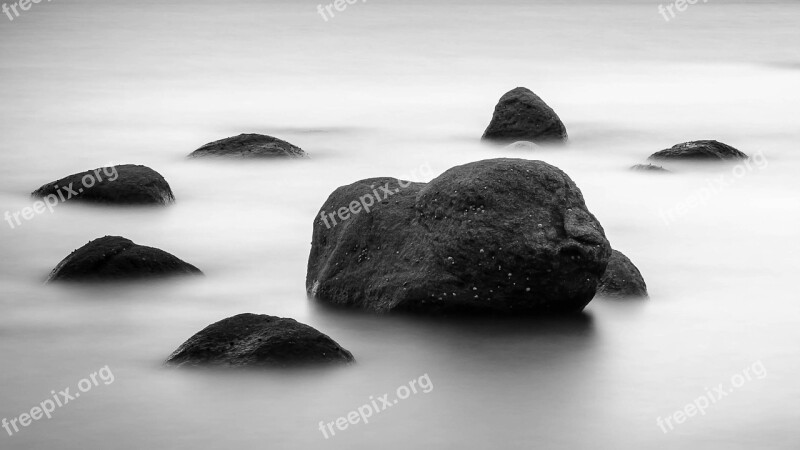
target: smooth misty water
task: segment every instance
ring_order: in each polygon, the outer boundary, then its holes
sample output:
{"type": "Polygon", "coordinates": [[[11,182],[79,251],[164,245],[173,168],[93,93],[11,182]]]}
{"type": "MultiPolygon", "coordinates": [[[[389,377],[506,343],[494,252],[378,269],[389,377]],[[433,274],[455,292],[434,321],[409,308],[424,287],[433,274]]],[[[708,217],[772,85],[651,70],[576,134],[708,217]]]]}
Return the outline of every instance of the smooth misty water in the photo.
{"type": "Polygon", "coordinates": [[[29,191],[63,175],[112,163],[142,163],[157,169],[170,183],[179,201],[165,209],[123,209],[62,205],[14,229],[0,225],[0,309],[0,417],[13,418],[107,364],[116,378],[10,438],[0,429],[0,448],[26,449],[369,448],[795,448],[800,392],[796,293],[800,108],[800,4],[697,4],[666,24],[652,3],[477,3],[372,1],[354,4],[327,24],[317,15],[315,2],[42,2],[12,23],[0,16],[0,213],[30,206],[29,191]],[[313,218],[332,189],[362,178],[387,175],[425,181],[456,164],[493,157],[536,158],[559,166],[576,181],[615,248],[627,253],[644,272],[652,298],[648,301],[593,300],[583,317],[568,321],[456,321],[387,317],[332,311],[307,302],[304,285],[313,218]],[[327,333],[357,356],[357,366],[326,372],[235,374],[169,371],[159,363],[185,339],[208,324],[242,311],[292,317],[327,333]],[[43,286],[44,276],[71,250],[108,233],[169,251],[205,270],[206,278],[110,287],[43,286]],[[501,93],[520,84],[532,88],[557,110],[569,129],[572,143],[564,149],[510,150],[482,145],[478,140],[501,93]],[[718,139],[765,159],[734,180],[732,167],[683,167],[678,175],[653,176],[625,170],[657,150],[692,139],[718,139]],[[186,161],[183,157],[203,143],[243,132],[271,133],[305,148],[314,158],[297,162],[225,163],[186,161]],[[318,427],[427,372],[435,388],[325,441],[318,427]],[[655,423],[760,360],[767,371],[665,436],[655,423]],[[735,182],[668,223],[663,216],[722,175],[735,182]]]}

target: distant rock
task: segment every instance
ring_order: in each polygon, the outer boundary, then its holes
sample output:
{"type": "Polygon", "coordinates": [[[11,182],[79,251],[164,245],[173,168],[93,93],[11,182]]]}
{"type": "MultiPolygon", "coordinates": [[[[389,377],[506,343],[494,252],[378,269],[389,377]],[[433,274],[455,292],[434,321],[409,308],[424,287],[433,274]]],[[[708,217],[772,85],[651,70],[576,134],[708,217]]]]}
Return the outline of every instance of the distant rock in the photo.
{"type": "Polygon", "coordinates": [[[529,141],[518,141],[513,143],[506,146],[505,148],[510,150],[533,151],[541,147],[529,141]]]}
{"type": "Polygon", "coordinates": [[[617,250],[613,250],[608,266],[600,282],[597,293],[600,296],[621,298],[626,297],[648,297],[646,284],[638,268],[631,262],[629,258],[617,250]]]}
{"type": "Polygon", "coordinates": [[[330,338],[311,327],[291,319],[252,314],[240,314],[215,323],[197,333],[184,343],[167,359],[166,364],[171,366],[186,367],[204,366],[241,368],[248,367],[281,367],[313,365],[345,364],[354,362],[353,355],[330,338]]]}
{"type": "Polygon", "coordinates": [[[670,173],[670,171],[660,166],[655,165],[651,164],[638,164],[631,167],[630,170],[642,172],[670,173]]]}
{"type": "Polygon", "coordinates": [[[496,106],[492,119],[482,138],[484,140],[504,142],[525,141],[530,141],[534,143],[549,143],[566,141],[568,137],[566,128],[554,110],[550,107],[539,97],[527,88],[518,87],[503,95],[496,106]]]}
{"type": "Polygon", "coordinates": [[[648,158],[651,160],[689,160],[696,161],[703,160],[707,161],[747,159],[748,155],[728,145],[714,140],[699,140],[678,144],[670,148],[655,153],[648,158]]]}
{"type": "Polygon", "coordinates": [[[201,271],[195,267],[162,250],[138,245],[127,239],[115,236],[106,236],[94,240],[74,251],[57,265],[50,274],[47,282],[73,281],[81,282],[114,281],[196,274],[202,275],[201,271]]]}
{"type": "Polygon", "coordinates": [[[32,192],[32,197],[41,198],[52,196],[60,201],[75,201],[124,205],[165,205],[174,202],[174,196],[168,183],[159,173],[148,167],[140,165],[119,165],[117,166],[101,168],[71,175],[56,181],[47,184],[32,192]]]}
{"type": "Polygon", "coordinates": [[[307,155],[302,149],[287,142],[270,136],[257,134],[241,134],[241,135],[224,139],[207,144],[198,149],[189,155],[190,158],[211,157],[218,157],[242,159],[259,158],[301,158],[307,155]]]}
{"type": "Polygon", "coordinates": [[[544,162],[519,159],[491,159],[454,167],[428,183],[412,183],[389,178],[372,178],[339,188],[328,198],[315,221],[306,282],[306,289],[312,297],[331,304],[361,308],[379,312],[406,311],[435,314],[503,314],[520,315],[580,312],[593,297],[611,254],[611,248],[597,219],[589,212],[579,189],[564,172],[544,162]],[[373,202],[368,213],[362,206],[373,202]],[[362,205],[354,214],[352,204],[362,205]]]}

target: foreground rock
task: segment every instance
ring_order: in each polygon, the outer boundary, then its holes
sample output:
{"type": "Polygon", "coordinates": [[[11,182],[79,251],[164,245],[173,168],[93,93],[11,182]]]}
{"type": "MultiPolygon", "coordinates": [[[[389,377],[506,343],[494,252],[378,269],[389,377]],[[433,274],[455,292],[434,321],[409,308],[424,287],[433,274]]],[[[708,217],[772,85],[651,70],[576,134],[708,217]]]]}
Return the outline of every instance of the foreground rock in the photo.
{"type": "Polygon", "coordinates": [[[281,318],[265,315],[241,314],[210,325],[193,336],[178,348],[166,361],[166,365],[179,366],[267,367],[281,367],[307,365],[320,365],[350,363],[355,362],[352,354],[340,346],[330,338],[313,328],[290,319],[281,318]]]}
{"type": "Polygon", "coordinates": [[[547,105],[543,100],[527,88],[518,87],[503,95],[496,106],[490,124],[481,139],[501,142],[530,141],[536,143],[549,143],[566,141],[568,137],[566,128],[554,110],[547,105]]]}
{"type": "Polygon", "coordinates": [[[670,173],[670,171],[660,166],[655,165],[651,164],[639,164],[631,167],[630,170],[640,172],[647,172],[666,173],[670,173]]]}
{"type": "Polygon", "coordinates": [[[703,160],[707,161],[748,159],[746,154],[728,145],[714,140],[701,140],[682,143],[656,153],[649,157],[650,160],[689,160],[694,161],[703,160]]]}
{"type": "Polygon", "coordinates": [[[601,225],[587,209],[581,192],[567,175],[557,168],[543,162],[518,159],[493,159],[454,167],[428,183],[412,183],[389,178],[372,178],[339,188],[331,194],[315,222],[306,285],[309,295],[328,303],[357,307],[379,312],[408,311],[427,313],[479,313],[518,314],[574,313],[581,311],[593,297],[612,251],[601,225]]]}
{"type": "Polygon", "coordinates": [[[269,136],[257,134],[241,134],[241,135],[224,139],[207,144],[190,154],[189,158],[210,157],[219,157],[244,159],[257,158],[301,158],[306,156],[305,152],[300,148],[282,140],[269,136]]]}
{"type": "Polygon", "coordinates": [[[199,269],[162,250],[138,245],[127,239],[115,236],[106,236],[94,240],[74,251],[57,265],[50,274],[47,282],[64,281],[112,281],[162,277],[179,275],[202,274],[199,269]]]}
{"type": "Polygon", "coordinates": [[[602,278],[596,294],[603,296],[620,298],[627,297],[648,297],[646,284],[638,268],[624,254],[614,249],[607,268],[602,278]]]}
{"type": "Polygon", "coordinates": [[[165,205],[174,202],[174,196],[168,183],[159,173],[148,167],[140,165],[120,165],[116,166],[101,168],[71,175],[43,186],[32,193],[32,197],[51,199],[54,203],[60,201],[77,201],[123,205],[165,205]]]}

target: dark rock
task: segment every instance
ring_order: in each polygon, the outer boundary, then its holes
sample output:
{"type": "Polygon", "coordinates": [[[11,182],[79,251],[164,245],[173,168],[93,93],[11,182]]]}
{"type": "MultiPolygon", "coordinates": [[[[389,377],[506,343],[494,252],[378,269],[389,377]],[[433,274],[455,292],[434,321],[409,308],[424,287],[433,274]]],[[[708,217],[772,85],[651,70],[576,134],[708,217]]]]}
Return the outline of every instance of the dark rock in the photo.
{"type": "Polygon", "coordinates": [[[328,336],[307,325],[302,324],[292,319],[274,317],[266,315],[240,314],[212,324],[193,336],[178,348],[166,361],[166,365],[179,366],[270,367],[280,367],[310,365],[319,365],[355,362],[352,354],[340,346],[328,336]]]}
{"type": "Polygon", "coordinates": [[[725,160],[748,159],[746,154],[726,144],[713,140],[701,140],[682,143],[661,151],[655,153],[648,158],[651,160],[690,160],[694,161],[701,160],[711,161],[720,160],[725,160]]]}
{"type": "Polygon", "coordinates": [[[406,311],[429,313],[470,313],[527,314],[572,313],[581,311],[592,298],[611,254],[611,249],[601,225],[587,209],[581,192],[567,175],[557,168],[543,162],[518,159],[493,159],[454,167],[428,183],[412,183],[389,178],[372,178],[339,188],[331,194],[315,222],[306,285],[311,296],[332,304],[357,307],[379,312],[406,311]],[[378,197],[368,213],[365,208],[343,220],[326,214],[359,202],[365,206],[377,191],[378,197]]]}
{"type": "Polygon", "coordinates": [[[651,164],[639,164],[631,167],[630,169],[634,171],[648,172],[667,173],[672,172],[660,166],[655,165],[651,164]]]}
{"type": "Polygon", "coordinates": [[[622,298],[623,297],[648,297],[646,284],[638,268],[624,254],[614,249],[608,265],[598,288],[597,294],[601,296],[622,298]]]}
{"type": "Polygon", "coordinates": [[[190,154],[189,158],[208,157],[221,157],[245,159],[250,158],[301,158],[306,156],[305,152],[300,148],[282,140],[269,136],[257,134],[241,134],[241,135],[224,139],[207,144],[190,154]]]}
{"type": "Polygon", "coordinates": [[[140,165],[120,165],[116,166],[101,168],[71,175],[43,186],[32,193],[33,197],[42,198],[53,196],[61,201],[76,201],[125,205],[165,205],[174,202],[174,196],[168,183],[159,173],[148,167],[140,165]]]}
{"type": "Polygon", "coordinates": [[[170,254],[159,249],[138,245],[127,239],[115,236],[106,236],[94,240],[74,251],[57,265],[50,274],[47,282],[62,281],[111,281],[161,277],[177,275],[202,274],[200,270],[170,254]]]}
{"type": "Polygon", "coordinates": [[[496,106],[490,124],[483,135],[482,139],[502,142],[529,141],[536,143],[562,142],[568,139],[566,128],[556,113],[539,97],[527,88],[518,87],[503,95],[496,106]]]}

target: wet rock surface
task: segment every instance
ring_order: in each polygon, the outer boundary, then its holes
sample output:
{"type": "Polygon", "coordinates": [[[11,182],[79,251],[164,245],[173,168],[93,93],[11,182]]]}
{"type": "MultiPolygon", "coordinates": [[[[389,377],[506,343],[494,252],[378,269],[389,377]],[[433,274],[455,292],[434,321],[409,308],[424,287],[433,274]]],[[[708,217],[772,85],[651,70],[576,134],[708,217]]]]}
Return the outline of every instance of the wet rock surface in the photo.
{"type": "Polygon", "coordinates": [[[607,268],[602,278],[597,293],[600,296],[622,298],[629,297],[648,297],[647,286],[640,272],[627,256],[614,249],[607,268]]]}
{"type": "Polygon", "coordinates": [[[192,158],[209,158],[207,157],[242,159],[279,158],[302,158],[308,155],[302,149],[283,140],[270,136],[258,134],[241,134],[241,135],[224,139],[207,144],[196,150],[188,156],[192,158]]]}
{"type": "Polygon", "coordinates": [[[580,190],[564,172],[544,162],[516,159],[492,159],[454,167],[428,183],[412,183],[390,178],[367,179],[339,188],[330,195],[315,221],[306,287],[312,297],[331,304],[361,308],[379,312],[402,311],[438,314],[528,314],[573,313],[581,311],[593,297],[612,251],[600,224],[587,208],[580,190]],[[385,193],[369,210],[334,220],[328,213],[345,209],[354,202],[361,204],[379,189],[385,193]]]}
{"type": "Polygon", "coordinates": [[[568,137],[566,128],[556,112],[538,96],[529,89],[519,86],[503,95],[496,106],[490,123],[483,135],[483,140],[511,143],[517,141],[529,141],[535,143],[557,143],[566,141],[568,137]]]}
{"type": "Polygon", "coordinates": [[[238,368],[253,367],[282,367],[316,365],[345,364],[355,362],[352,354],[328,337],[311,327],[290,319],[265,315],[247,314],[240,314],[215,323],[198,332],[178,348],[166,361],[166,365],[181,367],[200,367],[205,366],[238,368]]]}
{"type": "Polygon", "coordinates": [[[172,190],[164,177],[154,170],[148,167],[140,165],[119,165],[110,167],[96,169],[74,174],[44,185],[30,194],[36,198],[44,198],[49,197],[54,203],[58,201],[77,201],[95,203],[103,203],[121,205],[166,205],[175,201],[172,190]]]}
{"type": "Polygon", "coordinates": [[[57,265],[48,277],[47,282],[83,282],[116,281],[184,275],[202,275],[199,269],[162,250],[138,245],[128,239],[116,236],[106,236],[94,240],[74,251],[57,265]]]}
{"type": "Polygon", "coordinates": [[[701,140],[682,143],[661,151],[655,153],[648,158],[651,160],[678,160],[701,161],[739,160],[749,158],[746,154],[726,144],[713,140],[701,140]]]}

